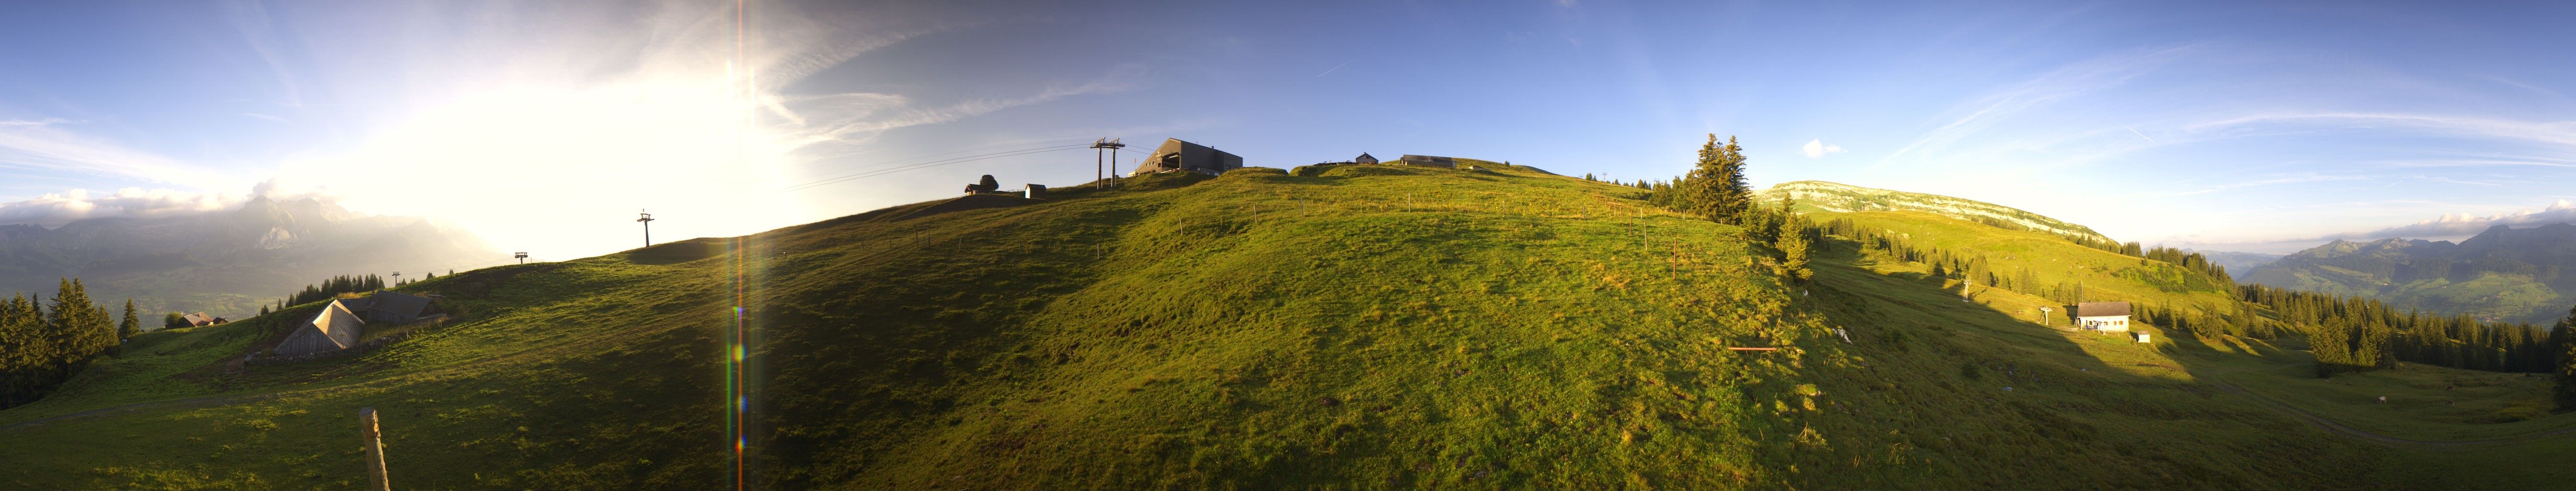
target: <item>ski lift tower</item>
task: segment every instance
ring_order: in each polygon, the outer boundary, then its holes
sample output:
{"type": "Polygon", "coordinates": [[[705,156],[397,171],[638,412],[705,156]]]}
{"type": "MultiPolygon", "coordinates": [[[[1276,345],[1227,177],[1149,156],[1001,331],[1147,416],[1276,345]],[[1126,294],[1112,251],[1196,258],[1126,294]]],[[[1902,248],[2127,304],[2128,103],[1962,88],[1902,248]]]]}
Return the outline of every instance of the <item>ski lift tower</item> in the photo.
{"type": "Polygon", "coordinates": [[[648,213],[643,213],[639,209],[639,218],[635,221],[643,224],[644,244],[647,248],[651,245],[649,235],[649,223],[655,219],[648,213]]]}
{"type": "Polygon", "coordinates": [[[1100,161],[1098,149],[1109,149],[1110,162],[1115,162],[1115,155],[1117,150],[1126,146],[1117,139],[1101,138],[1090,147],[1095,149],[1096,165],[1095,189],[1101,189],[1105,187],[1105,180],[1107,176],[1106,169],[1116,164],[1105,164],[1100,161]]]}
{"type": "Polygon", "coordinates": [[[514,258],[518,260],[519,264],[525,264],[525,259],[529,257],[529,253],[525,252],[514,252],[514,258]]]}

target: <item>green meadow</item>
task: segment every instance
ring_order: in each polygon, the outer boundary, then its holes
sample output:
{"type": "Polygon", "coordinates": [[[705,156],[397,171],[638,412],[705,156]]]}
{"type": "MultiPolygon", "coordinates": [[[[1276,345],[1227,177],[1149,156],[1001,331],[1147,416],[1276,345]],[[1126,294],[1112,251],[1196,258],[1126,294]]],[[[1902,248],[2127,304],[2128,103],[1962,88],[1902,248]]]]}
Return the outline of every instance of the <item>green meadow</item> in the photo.
{"type": "MultiPolygon", "coordinates": [[[[2566,488],[2576,470],[2542,459],[2575,449],[2574,416],[2533,411],[2546,382],[2526,376],[2419,366],[2318,380],[2298,339],[2206,338],[2144,326],[2153,343],[2076,330],[2037,311],[2055,301],[1934,278],[1928,267],[1832,240],[1819,248],[1812,281],[1791,284],[1774,272],[1775,253],[1726,226],[1645,205],[1639,189],[1464,158],[1458,168],[1335,166],[1132,177],[1113,190],[1060,187],[1045,201],[983,195],[902,206],[737,238],[692,239],[582,260],[482,268],[400,287],[445,296],[461,315],[394,345],[357,356],[296,364],[231,366],[315,314],[321,302],[231,324],[145,333],[44,400],[0,414],[0,487],[43,489],[350,489],[364,483],[355,412],[381,410],[392,485],[399,489],[700,489],[730,485],[738,470],[728,428],[728,341],[738,325],[749,334],[740,377],[751,395],[740,471],[755,487],[798,489],[2509,489],[2566,488]]],[[[1983,254],[1995,265],[2157,306],[2231,308],[2229,294],[2174,280],[2172,266],[2076,245],[2056,237],[1914,212],[1814,213],[1906,235],[1919,244],[1983,254]]]]}

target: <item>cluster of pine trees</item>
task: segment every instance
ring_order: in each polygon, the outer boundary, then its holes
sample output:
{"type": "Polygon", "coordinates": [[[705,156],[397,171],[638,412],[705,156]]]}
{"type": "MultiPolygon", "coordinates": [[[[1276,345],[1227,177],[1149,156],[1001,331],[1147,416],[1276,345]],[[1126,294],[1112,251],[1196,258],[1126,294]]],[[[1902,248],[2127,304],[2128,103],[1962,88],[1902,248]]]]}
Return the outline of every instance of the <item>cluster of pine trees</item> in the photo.
{"type": "Polygon", "coordinates": [[[1777,208],[1763,208],[1753,203],[1753,192],[1743,175],[1747,160],[1734,136],[1721,145],[1713,133],[1702,147],[1692,170],[1686,176],[1677,176],[1668,182],[1619,183],[1647,190],[1645,200],[1650,204],[1699,216],[1715,222],[1739,226],[1749,241],[1769,245],[1780,254],[1780,273],[1794,282],[1803,282],[1813,276],[1809,266],[1811,246],[1820,236],[1815,225],[1807,218],[1791,211],[1793,203],[1784,199],[1777,208]]]}
{"type": "Polygon", "coordinates": [[[79,372],[93,359],[117,347],[123,336],[130,336],[140,328],[132,301],[127,302],[121,325],[106,307],[92,303],[79,280],[67,279],[61,282],[57,293],[49,304],[36,297],[19,294],[0,300],[0,408],[13,407],[35,401],[79,372]]]}
{"type": "Polygon", "coordinates": [[[2550,372],[2559,370],[2567,361],[2552,334],[2564,339],[2565,334],[2546,332],[2531,324],[2486,322],[2464,315],[2445,316],[2392,308],[2378,300],[2359,297],[2342,297],[2256,285],[2240,286],[2241,299],[2270,308],[2280,319],[2307,333],[2322,375],[2393,367],[2400,361],[2459,368],[2507,372],[2550,372]]]}
{"type": "MultiPolygon", "coordinates": [[[[2216,280],[2223,284],[2234,284],[2232,278],[2226,271],[2224,266],[2211,263],[2204,254],[2196,253],[2187,253],[2179,249],[2159,246],[2145,250],[2142,254],[2133,252],[2129,255],[2176,265],[2216,280]]],[[[2125,247],[2135,249],[2136,242],[2129,242],[2125,247]]]]}
{"type": "Polygon", "coordinates": [[[346,275],[336,276],[318,285],[309,285],[304,289],[279,302],[274,308],[262,307],[261,315],[290,306],[330,299],[342,293],[354,293],[374,291],[386,288],[386,282],[376,274],[346,275]]]}

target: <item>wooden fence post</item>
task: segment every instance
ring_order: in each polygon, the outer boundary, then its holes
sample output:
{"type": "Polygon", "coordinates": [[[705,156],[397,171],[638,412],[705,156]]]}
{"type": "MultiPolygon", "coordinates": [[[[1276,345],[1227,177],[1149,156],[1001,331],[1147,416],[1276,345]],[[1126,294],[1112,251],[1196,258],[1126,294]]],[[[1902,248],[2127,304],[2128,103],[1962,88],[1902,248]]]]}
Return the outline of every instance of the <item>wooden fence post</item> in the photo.
{"type": "Polygon", "coordinates": [[[367,470],[370,481],[368,489],[375,491],[390,491],[385,460],[383,456],[377,411],[371,407],[360,408],[364,448],[367,458],[367,470]]]}

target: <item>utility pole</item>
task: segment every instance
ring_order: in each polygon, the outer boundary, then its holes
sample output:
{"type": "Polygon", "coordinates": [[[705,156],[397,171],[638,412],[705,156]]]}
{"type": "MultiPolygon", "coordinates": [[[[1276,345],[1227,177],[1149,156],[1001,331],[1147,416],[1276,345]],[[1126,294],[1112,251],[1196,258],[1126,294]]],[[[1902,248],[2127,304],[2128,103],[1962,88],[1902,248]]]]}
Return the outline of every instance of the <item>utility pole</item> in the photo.
{"type": "Polygon", "coordinates": [[[514,258],[517,259],[519,264],[525,264],[525,259],[529,257],[529,253],[525,252],[514,252],[514,258]]]}
{"type": "Polygon", "coordinates": [[[394,280],[394,284],[398,286],[401,284],[399,277],[403,275],[398,271],[390,273],[394,280]]]}
{"type": "Polygon", "coordinates": [[[367,458],[367,470],[370,483],[366,489],[374,491],[390,491],[386,465],[382,450],[380,430],[377,411],[371,407],[360,408],[364,450],[367,458]]]}
{"type": "Polygon", "coordinates": [[[1126,146],[1118,140],[1104,137],[1098,140],[1089,148],[1095,148],[1096,168],[1095,189],[1105,189],[1106,169],[1114,164],[1115,151],[1126,146]],[[1110,149],[1111,160],[1105,164],[1101,163],[1099,149],[1110,149]]]}
{"type": "Polygon", "coordinates": [[[643,224],[644,240],[644,245],[648,248],[651,244],[649,230],[649,223],[655,219],[648,213],[642,213],[639,208],[639,217],[636,221],[643,224]]]}

